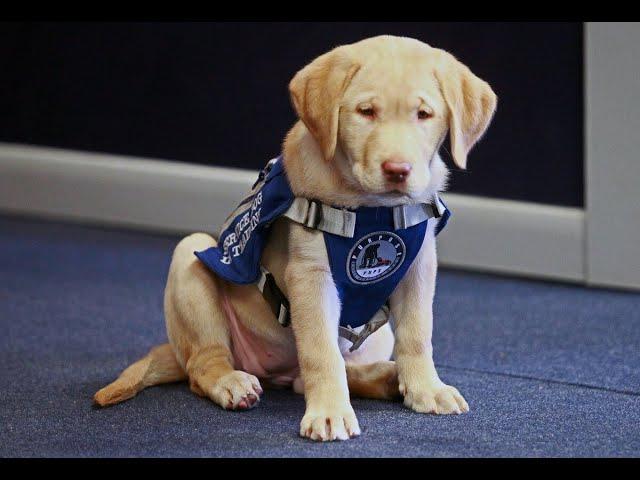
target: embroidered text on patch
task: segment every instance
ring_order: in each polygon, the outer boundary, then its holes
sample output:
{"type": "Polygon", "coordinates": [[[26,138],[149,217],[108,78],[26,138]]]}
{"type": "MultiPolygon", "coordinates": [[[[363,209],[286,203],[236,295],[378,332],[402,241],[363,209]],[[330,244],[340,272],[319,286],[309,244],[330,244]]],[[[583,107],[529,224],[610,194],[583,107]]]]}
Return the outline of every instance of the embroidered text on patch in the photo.
{"type": "Polygon", "coordinates": [[[252,233],[260,221],[262,198],[262,192],[258,192],[252,202],[250,209],[243,215],[235,226],[234,231],[229,234],[224,240],[223,245],[223,255],[220,262],[228,265],[232,263],[232,258],[240,256],[243,252],[250,238],[252,233]]]}

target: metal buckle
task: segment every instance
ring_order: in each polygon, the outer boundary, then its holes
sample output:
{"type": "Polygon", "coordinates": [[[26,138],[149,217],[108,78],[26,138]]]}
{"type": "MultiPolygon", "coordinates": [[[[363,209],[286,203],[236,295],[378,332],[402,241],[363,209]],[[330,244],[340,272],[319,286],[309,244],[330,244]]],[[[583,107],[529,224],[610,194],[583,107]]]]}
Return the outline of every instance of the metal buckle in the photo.
{"type": "Polygon", "coordinates": [[[405,206],[403,205],[393,207],[394,226],[396,230],[401,229],[407,229],[407,222],[405,206]]]}
{"type": "Polygon", "coordinates": [[[265,273],[263,291],[262,289],[263,296],[268,303],[281,326],[286,327],[290,325],[290,317],[289,313],[290,309],[288,301],[277,285],[273,276],[271,273],[265,273]]]}
{"type": "Polygon", "coordinates": [[[431,207],[434,213],[434,217],[437,218],[441,218],[444,213],[446,209],[442,204],[437,196],[434,200],[434,202],[430,204],[431,207]]]}
{"type": "Polygon", "coordinates": [[[258,177],[256,181],[253,185],[252,189],[266,178],[272,169],[277,160],[277,158],[269,161],[261,171],[259,172],[258,177]]]}
{"type": "Polygon", "coordinates": [[[429,207],[433,215],[433,218],[440,218],[441,216],[441,215],[438,208],[434,204],[430,204],[429,207]]]}
{"type": "Polygon", "coordinates": [[[282,327],[288,327],[290,324],[290,319],[289,310],[285,304],[281,303],[279,308],[278,315],[278,321],[282,327]]]}
{"type": "Polygon", "coordinates": [[[314,200],[309,200],[307,212],[304,224],[306,227],[315,229],[319,224],[322,218],[322,207],[320,203],[314,200]]]}
{"type": "Polygon", "coordinates": [[[340,336],[352,342],[352,345],[348,351],[352,352],[359,348],[366,339],[389,321],[390,313],[388,308],[382,307],[386,315],[382,320],[372,320],[368,322],[360,333],[356,332],[351,326],[344,327],[340,326],[339,331],[340,336]]]}

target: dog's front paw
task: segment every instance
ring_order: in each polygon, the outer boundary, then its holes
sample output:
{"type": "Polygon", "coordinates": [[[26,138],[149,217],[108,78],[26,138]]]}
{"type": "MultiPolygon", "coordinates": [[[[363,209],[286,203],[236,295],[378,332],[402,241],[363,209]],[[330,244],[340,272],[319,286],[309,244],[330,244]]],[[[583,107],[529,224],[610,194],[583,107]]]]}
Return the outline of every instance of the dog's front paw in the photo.
{"type": "Polygon", "coordinates": [[[440,382],[439,384],[416,387],[410,387],[402,383],[399,386],[401,394],[404,396],[404,404],[415,411],[422,413],[449,414],[459,414],[469,412],[469,407],[467,402],[456,388],[440,382]]]}
{"type": "Polygon", "coordinates": [[[263,391],[257,378],[243,371],[234,371],[218,379],[209,393],[209,397],[223,408],[230,410],[244,410],[252,408],[258,404],[261,395],[263,391]]]}
{"type": "Polygon", "coordinates": [[[317,441],[322,441],[345,440],[360,435],[360,430],[356,416],[351,406],[349,405],[343,409],[313,408],[308,408],[301,422],[300,429],[300,435],[317,441]]]}

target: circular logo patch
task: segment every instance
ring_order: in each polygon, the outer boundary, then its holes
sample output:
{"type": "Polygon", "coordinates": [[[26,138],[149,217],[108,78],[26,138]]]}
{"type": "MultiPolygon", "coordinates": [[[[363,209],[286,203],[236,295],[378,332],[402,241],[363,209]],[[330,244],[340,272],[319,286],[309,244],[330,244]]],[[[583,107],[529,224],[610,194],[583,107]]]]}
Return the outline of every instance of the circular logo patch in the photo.
{"type": "Polygon", "coordinates": [[[349,253],[347,261],[347,272],[351,281],[358,284],[364,284],[378,282],[393,274],[401,265],[405,258],[406,249],[403,240],[392,232],[381,231],[369,234],[359,239],[349,253]]]}

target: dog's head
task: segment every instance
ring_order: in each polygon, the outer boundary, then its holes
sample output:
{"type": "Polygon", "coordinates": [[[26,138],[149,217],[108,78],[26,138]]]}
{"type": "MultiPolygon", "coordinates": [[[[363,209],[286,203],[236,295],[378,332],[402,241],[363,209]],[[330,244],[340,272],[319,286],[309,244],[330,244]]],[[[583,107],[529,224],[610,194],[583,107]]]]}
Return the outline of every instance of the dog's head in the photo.
{"type": "Polygon", "coordinates": [[[326,161],[331,162],[348,184],[365,194],[394,198],[418,199],[444,184],[447,172],[437,152],[449,131],[453,159],[460,168],[466,168],[468,152],[487,129],[496,107],[497,97],[487,83],[479,78],[449,53],[410,38],[381,36],[338,47],[314,60],[295,75],[289,86],[293,104],[300,118],[317,142],[326,161]]]}

